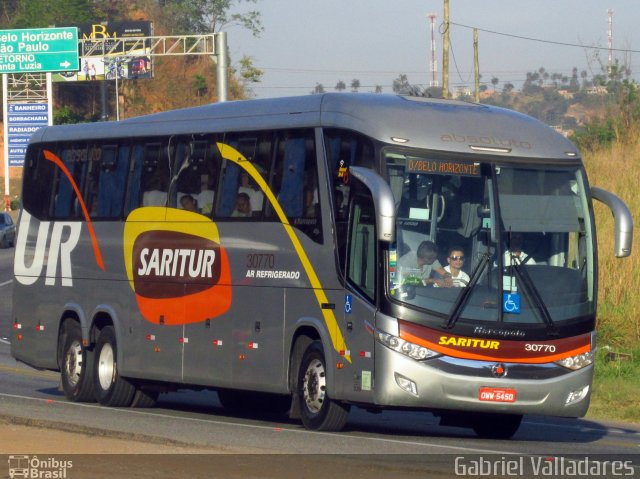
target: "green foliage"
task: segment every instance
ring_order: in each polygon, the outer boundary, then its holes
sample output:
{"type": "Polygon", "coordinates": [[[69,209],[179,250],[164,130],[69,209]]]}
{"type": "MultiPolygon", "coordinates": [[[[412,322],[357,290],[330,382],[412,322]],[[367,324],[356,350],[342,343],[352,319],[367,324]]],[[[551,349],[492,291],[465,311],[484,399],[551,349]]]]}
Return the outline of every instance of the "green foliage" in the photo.
{"type": "Polygon", "coordinates": [[[611,80],[606,84],[609,101],[607,113],[604,119],[597,119],[586,125],[575,133],[571,139],[581,148],[592,150],[599,146],[606,146],[615,141],[624,141],[631,135],[635,135],[640,118],[640,97],[638,84],[631,80],[626,79],[621,81],[611,80]]]}
{"type": "Polygon", "coordinates": [[[70,26],[95,21],[95,16],[93,2],[89,0],[18,0],[7,2],[2,6],[3,24],[5,20],[9,28],[31,28],[55,26],[70,26]]]}
{"type": "Polygon", "coordinates": [[[64,106],[59,107],[54,110],[54,124],[58,125],[65,124],[73,124],[82,122],[84,120],[82,116],[66,105],[62,105],[64,106]]]}
{"type": "Polygon", "coordinates": [[[251,11],[243,13],[232,13],[232,11],[242,3],[256,3],[258,0],[163,0],[164,8],[171,19],[172,34],[203,33],[212,33],[220,31],[226,27],[233,25],[238,25],[252,32],[254,36],[259,36],[263,30],[260,11],[251,11]]]}
{"type": "Polygon", "coordinates": [[[196,93],[198,97],[202,96],[206,93],[208,88],[207,86],[206,79],[203,75],[199,74],[195,74],[193,78],[193,84],[192,82],[193,87],[196,91],[196,93]]]}
{"type": "Polygon", "coordinates": [[[590,406],[587,417],[602,419],[626,421],[639,423],[640,419],[638,412],[637,398],[640,390],[640,349],[614,350],[605,347],[598,350],[595,365],[595,372],[590,406]]]}
{"type": "Polygon", "coordinates": [[[243,79],[248,82],[256,83],[261,81],[264,72],[258,68],[254,66],[252,58],[248,56],[244,56],[239,60],[240,68],[240,74],[243,79]]]}

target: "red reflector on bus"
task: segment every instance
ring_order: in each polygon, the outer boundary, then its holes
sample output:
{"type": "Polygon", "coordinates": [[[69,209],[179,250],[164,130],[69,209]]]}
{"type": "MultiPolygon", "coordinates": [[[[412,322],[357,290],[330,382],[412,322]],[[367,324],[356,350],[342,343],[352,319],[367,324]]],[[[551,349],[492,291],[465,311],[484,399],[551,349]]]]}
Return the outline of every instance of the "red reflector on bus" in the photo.
{"type": "Polygon", "coordinates": [[[221,340],[213,340],[212,343],[214,346],[221,346],[223,345],[223,341],[221,340]]]}
{"type": "Polygon", "coordinates": [[[146,335],[146,339],[150,341],[155,341],[155,335],[151,334],[147,334],[149,335],[146,335]]]}
{"type": "Polygon", "coordinates": [[[258,343],[256,342],[251,342],[246,346],[250,349],[258,349],[258,343]]]}
{"type": "Polygon", "coordinates": [[[22,327],[22,325],[18,323],[14,323],[13,326],[14,329],[21,329],[22,327]]]}

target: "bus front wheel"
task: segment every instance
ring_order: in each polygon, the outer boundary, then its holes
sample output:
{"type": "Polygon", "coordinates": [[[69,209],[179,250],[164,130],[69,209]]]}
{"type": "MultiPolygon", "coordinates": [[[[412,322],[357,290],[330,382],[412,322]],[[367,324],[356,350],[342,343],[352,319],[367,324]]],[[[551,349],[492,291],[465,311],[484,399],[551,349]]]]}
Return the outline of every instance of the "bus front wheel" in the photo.
{"type": "Polygon", "coordinates": [[[346,423],[349,412],[349,406],[331,399],[327,392],[326,373],[326,363],[321,341],[314,341],[306,349],[301,360],[297,386],[297,391],[300,408],[300,413],[303,424],[308,429],[324,431],[340,431],[346,423]]]}
{"type": "Polygon", "coordinates": [[[112,326],[106,326],[100,331],[95,350],[95,356],[94,389],[96,398],[102,405],[114,407],[126,407],[131,405],[135,394],[136,390],[133,384],[119,375],[117,367],[117,348],[115,332],[112,326]]]}
{"type": "Polygon", "coordinates": [[[63,323],[60,337],[61,353],[61,382],[66,398],[75,402],[95,402],[93,387],[93,369],[94,355],[93,351],[89,351],[83,344],[81,330],[79,323],[73,320],[68,320],[63,323]]]}

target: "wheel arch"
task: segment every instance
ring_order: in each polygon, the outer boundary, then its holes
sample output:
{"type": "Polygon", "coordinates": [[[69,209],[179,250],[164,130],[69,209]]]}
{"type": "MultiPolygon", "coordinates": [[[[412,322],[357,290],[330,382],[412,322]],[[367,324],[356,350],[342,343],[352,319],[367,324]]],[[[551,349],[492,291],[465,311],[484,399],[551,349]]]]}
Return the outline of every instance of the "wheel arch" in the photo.
{"type": "Polygon", "coordinates": [[[56,363],[60,368],[63,353],[62,348],[61,339],[63,332],[63,326],[66,321],[76,321],[80,326],[83,344],[89,344],[89,328],[84,310],[76,303],[66,303],[58,321],[57,342],[56,353],[57,351],[56,363]]]}
{"type": "Polygon", "coordinates": [[[335,379],[334,368],[330,366],[333,364],[333,349],[332,342],[324,322],[318,318],[310,317],[302,317],[295,323],[289,344],[287,363],[287,374],[289,391],[294,398],[290,414],[290,418],[299,418],[299,406],[297,403],[296,390],[299,371],[303,353],[312,342],[317,341],[321,342],[325,356],[325,360],[327,364],[327,386],[329,390],[335,391],[335,379]]]}
{"type": "MultiPolygon", "coordinates": [[[[101,305],[96,306],[92,313],[91,341],[94,345],[97,340],[99,334],[102,329],[107,326],[113,326],[117,344],[121,345],[124,332],[124,326],[117,313],[110,305],[101,305]]],[[[122,347],[118,347],[116,361],[120,364],[124,364],[122,347]]]]}

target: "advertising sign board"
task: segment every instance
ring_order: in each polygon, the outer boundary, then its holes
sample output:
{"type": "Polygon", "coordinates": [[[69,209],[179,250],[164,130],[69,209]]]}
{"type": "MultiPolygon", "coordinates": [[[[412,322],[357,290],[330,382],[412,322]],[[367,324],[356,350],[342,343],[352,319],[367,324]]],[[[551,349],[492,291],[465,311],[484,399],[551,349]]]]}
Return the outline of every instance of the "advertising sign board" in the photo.
{"type": "Polygon", "coordinates": [[[86,81],[118,79],[143,79],[152,77],[151,49],[147,43],[132,40],[128,43],[127,38],[142,38],[152,36],[152,23],[148,21],[125,21],[88,24],[79,24],[80,54],[79,67],[72,71],[68,71],[53,75],[52,80],[56,82],[71,81],[86,81]],[[118,42],[122,42],[117,54],[111,51],[118,42]]]}

